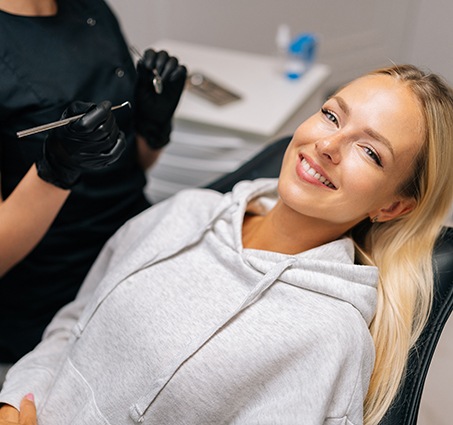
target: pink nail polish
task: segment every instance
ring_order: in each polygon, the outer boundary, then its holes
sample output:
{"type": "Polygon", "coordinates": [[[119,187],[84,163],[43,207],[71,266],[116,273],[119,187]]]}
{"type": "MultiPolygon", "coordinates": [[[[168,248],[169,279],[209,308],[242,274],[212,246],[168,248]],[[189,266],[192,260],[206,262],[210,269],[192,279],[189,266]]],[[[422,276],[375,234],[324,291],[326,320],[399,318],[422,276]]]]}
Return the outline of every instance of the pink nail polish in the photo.
{"type": "Polygon", "coordinates": [[[34,395],[32,393],[28,393],[25,397],[27,399],[33,402],[34,402],[34,395]]]}

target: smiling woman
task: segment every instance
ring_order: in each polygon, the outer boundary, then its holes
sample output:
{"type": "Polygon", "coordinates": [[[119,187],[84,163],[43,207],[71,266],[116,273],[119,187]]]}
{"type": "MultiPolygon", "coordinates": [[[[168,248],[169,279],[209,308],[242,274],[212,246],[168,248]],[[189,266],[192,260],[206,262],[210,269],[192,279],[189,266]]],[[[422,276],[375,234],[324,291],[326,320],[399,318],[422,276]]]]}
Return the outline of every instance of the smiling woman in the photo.
{"type": "Polygon", "coordinates": [[[313,220],[321,220],[326,240],[316,241],[322,243],[336,238],[368,217],[380,222],[388,221],[406,213],[414,207],[414,199],[410,196],[403,196],[398,190],[412,174],[414,158],[418,157],[423,144],[423,117],[419,103],[410,89],[389,76],[378,75],[360,78],[342,89],[327,101],[319,112],[304,122],[296,131],[283,161],[279,190],[283,200],[299,213],[313,220]]]}
{"type": "Polygon", "coordinates": [[[25,394],[34,393],[40,425],[75,423],[130,424],[252,424],[256,423],[320,425],[377,425],[392,402],[402,378],[409,351],[419,335],[429,313],[432,291],[431,250],[453,200],[453,93],[436,75],[426,74],[411,66],[394,66],[357,79],[334,94],[319,111],[298,127],[285,153],[279,178],[240,182],[227,194],[201,189],[186,190],[158,204],[126,223],[106,244],[73,303],[62,309],[48,327],[41,345],[11,368],[0,396],[0,419],[20,420],[18,410],[25,394]]]}

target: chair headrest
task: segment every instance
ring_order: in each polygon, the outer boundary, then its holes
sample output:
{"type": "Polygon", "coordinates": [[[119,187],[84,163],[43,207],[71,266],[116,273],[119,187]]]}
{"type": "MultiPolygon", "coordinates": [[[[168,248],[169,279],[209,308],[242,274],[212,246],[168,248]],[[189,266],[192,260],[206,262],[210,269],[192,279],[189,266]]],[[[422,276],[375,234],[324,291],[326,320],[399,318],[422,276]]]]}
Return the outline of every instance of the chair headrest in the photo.
{"type": "MultiPolygon", "coordinates": [[[[450,294],[453,294],[453,228],[449,227],[446,227],[436,243],[435,250],[434,248],[433,262],[435,274],[435,293],[434,301],[436,304],[438,297],[442,300],[450,294]]],[[[436,308],[435,304],[432,308],[436,308]]]]}

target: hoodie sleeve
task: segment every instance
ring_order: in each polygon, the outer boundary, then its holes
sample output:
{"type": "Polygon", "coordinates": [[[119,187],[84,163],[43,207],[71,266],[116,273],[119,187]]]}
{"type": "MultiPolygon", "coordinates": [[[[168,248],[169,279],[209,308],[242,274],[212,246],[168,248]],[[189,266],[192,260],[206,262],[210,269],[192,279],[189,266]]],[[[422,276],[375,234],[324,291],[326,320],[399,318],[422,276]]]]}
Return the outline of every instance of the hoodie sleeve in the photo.
{"type": "Polygon", "coordinates": [[[191,217],[195,220],[194,225],[203,226],[206,221],[222,196],[212,191],[192,189],[181,192],[177,195],[159,203],[144,211],[124,224],[107,242],[89,272],[74,301],[63,307],[55,316],[44,332],[43,340],[34,350],[25,356],[10,369],[0,394],[0,403],[6,403],[18,408],[24,395],[30,392],[34,394],[37,406],[44,400],[45,395],[52,384],[60,365],[66,357],[66,354],[75,338],[73,330],[80,318],[87,305],[96,299],[96,291],[101,290],[103,278],[119,264],[128,262],[128,253],[133,251],[144,239],[149,240],[155,252],[161,250],[165,245],[175,241],[168,241],[168,226],[180,226],[191,229],[187,224],[189,217],[188,211],[192,210],[191,217]]]}
{"type": "Polygon", "coordinates": [[[41,342],[36,348],[21,359],[9,370],[0,395],[0,402],[12,405],[18,409],[23,396],[30,392],[34,394],[37,406],[44,397],[53,380],[59,365],[73,338],[71,331],[97,286],[99,279],[107,270],[114,251],[115,240],[120,238],[121,232],[114,236],[103,249],[91,270],[76,299],[62,308],[56,315],[45,331],[41,342]]]}
{"type": "Polygon", "coordinates": [[[43,339],[34,350],[22,358],[9,370],[0,395],[0,403],[6,403],[18,408],[24,395],[30,392],[34,394],[37,405],[43,400],[47,391],[51,386],[57,371],[74,337],[72,330],[79,319],[87,304],[91,301],[96,290],[103,278],[114,265],[140,237],[159,222],[166,213],[168,201],[164,201],[145,211],[129,221],[116,232],[104,246],[81,287],[75,300],[62,308],[55,316],[44,332],[43,339]]]}

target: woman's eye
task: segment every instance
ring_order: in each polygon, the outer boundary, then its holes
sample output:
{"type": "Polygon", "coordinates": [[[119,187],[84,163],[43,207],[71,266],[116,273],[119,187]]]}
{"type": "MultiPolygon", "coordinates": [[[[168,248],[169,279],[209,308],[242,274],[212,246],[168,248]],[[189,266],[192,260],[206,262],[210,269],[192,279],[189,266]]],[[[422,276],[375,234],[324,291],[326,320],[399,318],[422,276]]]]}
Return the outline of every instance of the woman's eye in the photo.
{"type": "Polygon", "coordinates": [[[321,111],[324,116],[330,121],[331,121],[335,124],[338,125],[338,121],[336,117],[333,113],[328,110],[324,108],[322,108],[321,111]]]}
{"type": "Polygon", "coordinates": [[[364,147],[364,152],[365,150],[366,154],[370,156],[376,164],[382,167],[382,163],[380,158],[378,154],[372,149],[368,147],[364,147]]]}

